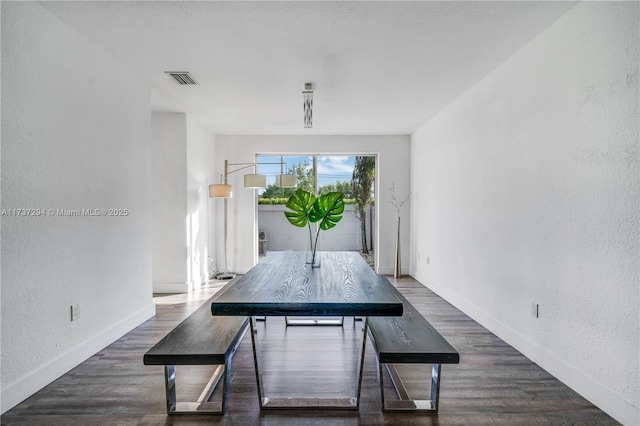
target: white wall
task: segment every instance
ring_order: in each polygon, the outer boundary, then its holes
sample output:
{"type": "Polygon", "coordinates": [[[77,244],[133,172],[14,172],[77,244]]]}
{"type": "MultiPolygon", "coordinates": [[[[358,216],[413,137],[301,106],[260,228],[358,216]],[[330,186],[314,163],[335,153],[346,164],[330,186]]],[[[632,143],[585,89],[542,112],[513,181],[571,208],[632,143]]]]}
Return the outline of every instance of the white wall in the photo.
{"type": "Polygon", "coordinates": [[[209,243],[209,211],[210,201],[208,195],[208,185],[215,182],[213,170],[215,166],[215,135],[192,117],[187,116],[187,180],[186,184],[187,218],[186,228],[187,232],[187,251],[188,255],[187,262],[188,267],[187,280],[193,288],[206,282],[210,278],[209,265],[210,256],[209,243]]]}
{"type": "MultiPolygon", "coordinates": [[[[409,191],[409,136],[226,136],[218,135],[216,139],[216,177],[222,173],[224,160],[234,163],[255,161],[255,154],[312,154],[316,153],[335,154],[378,154],[377,170],[379,182],[376,196],[380,229],[373,232],[380,236],[376,252],[377,272],[384,274],[392,274],[393,270],[395,243],[396,209],[390,205],[388,189],[394,181],[398,196],[406,196],[409,191]]],[[[243,171],[229,175],[229,181],[234,187],[233,198],[229,200],[229,218],[228,269],[235,272],[245,272],[257,262],[257,209],[255,191],[243,188],[243,171]]],[[[215,221],[216,233],[220,237],[216,239],[216,264],[221,270],[223,262],[222,200],[215,200],[215,221]]],[[[408,218],[409,210],[406,206],[403,212],[404,224],[401,237],[403,252],[408,254],[409,246],[408,218]]],[[[403,270],[408,271],[409,262],[407,258],[403,270]]]]}
{"type": "MultiPolygon", "coordinates": [[[[289,250],[306,251],[310,250],[309,233],[307,227],[299,228],[291,225],[283,213],[287,210],[286,205],[272,205],[258,204],[258,222],[259,230],[267,233],[266,249],[277,251],[289,250]]],[[[358,251],[362,249],[361,222],[357,215],[353,204],[346,204],[342,218],[335,228],[327,232],[321,231],[318,240],[318,250],[337,251],[358,251]]],[[[367,242],[370,248],[370,239],[369,230],[372,226],[371,221],[371,215],[367,209],[366,223],[367,227],[367,242]]]]}
{"type": "Polygon", "coordinates": [[[178,113],[153,113],[151,118],[152,164],[153,187],[152,206],[153,249],[152,266],[153,291],[157,293],[170,292],[183,292],[189,289],[186,237],[187,181],[187,153],[186,114],[178,113]]]}
{"type": "Polygon", "coordinates": [[[414,276],[620,421],[631,426],[639,424],[639,331],[639,155],[638,151],[639,3],[588,2],[577,5],[530,43],[411,136],[412,226],[412,269],[414,276]],[[540,305],[539,320],[529,314],[532,301],[540,305]]]}
{"type": "Polygon", "coordinates": [[[2,413],[155,314],[151,294],[151,192],[149,87],[83,39],[35,2],[2,2],[1,48],[2,60],[2,209],[45,209],[47,216],[2,216],[1,375],[2,413]],[[127,209],[127,216],[61,216],[56,209],[127,209]],[[80,317],[74,322],[69,321],[71,304],[79,304],[80,317]]]}
{"type": "Polygon", "coordinates": [[[213,180],[214,147],[215,135],[194,119],[182,113],[153,112],[152,116],[153,222],[153,292],[158,293],[186,292],[207,281],[208,277],[209,249],[209,209],[208,186],[213,180]]]}

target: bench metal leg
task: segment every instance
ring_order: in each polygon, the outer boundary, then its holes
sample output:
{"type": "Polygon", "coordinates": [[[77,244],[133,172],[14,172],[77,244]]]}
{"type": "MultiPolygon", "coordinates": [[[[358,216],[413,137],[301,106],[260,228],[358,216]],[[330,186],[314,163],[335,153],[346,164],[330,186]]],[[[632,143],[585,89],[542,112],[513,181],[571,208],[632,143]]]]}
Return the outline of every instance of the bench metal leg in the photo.
{"type": "Polygon", "coordinates": [[[244,328],[243,335],[223,364],[217,365],[216,369],[202,392],[195,402],[187,402],[177,401],[176,392],[175,369],[175,365],[165,365],[165,384],[167,411],[168,414],[224,414],[228,407],[230,380],[231,382],[231,365],[233,356],[237,350],[240,343],[243,339],[248,327],[244,328]],[[221,397],[221,401],[217,402],[209,401],[220,382],[222,382],[221,397]]]}
{"type": "Polygon", "coordinates": [[[209,381],[196,401],[190,402],[177,401],[176,393],[175,374],[175,366],[171,365],[165,365],[166,392],[167,414],[225,414],[228,404],[228,386],[230,379],[230,368],[226,365],[218,365],[209,381]],[[218,402],[210,402],[209,400],[214,392],[216,387],[222,378],[222,400],[218,402]]]}
{"type": "Polygon", "coordinates": [[[167,413],[171,414],[170,413],[175,411],[177,402],[175,386],[175,367],[172,365],[164,365],[165,377],[165,389],[166,395],[167,413]]]}
{"type": "Polygon", "coordinates": [[[417,400],[411,399],[394,364],[378,362],[378,379],[382,411],[387,412],[408,411],[432,413],[434,414],[438,412],[441,368],[441,364],[432,364],[432,370],[430,392],[430,399],[426,400],[417,400]],[[384,389],[384,379],[385,373],[383,367],[384,366],[388,372],[395,390],[400,400],[393,400],[391,401],[385,400],[384,389]]]}

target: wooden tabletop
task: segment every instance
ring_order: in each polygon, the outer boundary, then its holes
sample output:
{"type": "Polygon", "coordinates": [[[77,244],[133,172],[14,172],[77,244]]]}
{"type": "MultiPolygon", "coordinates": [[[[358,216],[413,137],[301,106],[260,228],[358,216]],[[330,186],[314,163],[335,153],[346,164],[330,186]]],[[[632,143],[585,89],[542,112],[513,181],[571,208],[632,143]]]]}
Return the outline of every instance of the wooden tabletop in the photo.
{"type": "Polygon", "coordinates": [[[376,274],[357,252],[319,252],[321,264],[320,268],[311,268],[305,261],[305,252],[284,251],[271,253],[247,273],[230,282],[212,300],[211,311],[213,315],[245,316],[400,316],[403,312],[403,305],[394,288],[387,280],[376,274]]]}

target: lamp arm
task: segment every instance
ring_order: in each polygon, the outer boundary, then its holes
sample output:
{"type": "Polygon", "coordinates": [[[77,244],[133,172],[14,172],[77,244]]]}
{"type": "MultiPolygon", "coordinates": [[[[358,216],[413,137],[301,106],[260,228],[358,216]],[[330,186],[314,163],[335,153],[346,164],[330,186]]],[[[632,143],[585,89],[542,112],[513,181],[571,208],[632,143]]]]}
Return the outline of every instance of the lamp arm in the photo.
{"type": "Polygon", "coordinates": [[[283,165],[283,162],[265,162],[243,163],[227,163],[225,160],[225,177],[233,173],[252,167],[259,165],[283,165]],[[228,170],[228,166],[242,166],[230,171],[228,170]]]}
{"type": "Polygon", "coordinates": [[[242,165],[244,167],[240,167],[234,170],[228,171],[227,169],[225,172],[226,176],[236,172],[246,169],[250,167],[254,167],[257,163],[228,163],[227,166],[238,166],[242,165]]]}

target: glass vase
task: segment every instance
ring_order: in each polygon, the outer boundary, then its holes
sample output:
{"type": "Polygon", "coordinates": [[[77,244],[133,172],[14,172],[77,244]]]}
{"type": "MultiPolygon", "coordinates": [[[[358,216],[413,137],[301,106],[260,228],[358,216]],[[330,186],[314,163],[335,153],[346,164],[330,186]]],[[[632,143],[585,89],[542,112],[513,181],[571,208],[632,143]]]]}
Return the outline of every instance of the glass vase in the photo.
{"type": "Polygon", "coordinates": [[[312,268],[319,268],[320,266],[320,252],[316,251],[315,252],[311,251],[307,251],[306,254],[305,259],[305,263],[311,265],[312,268]]]}

